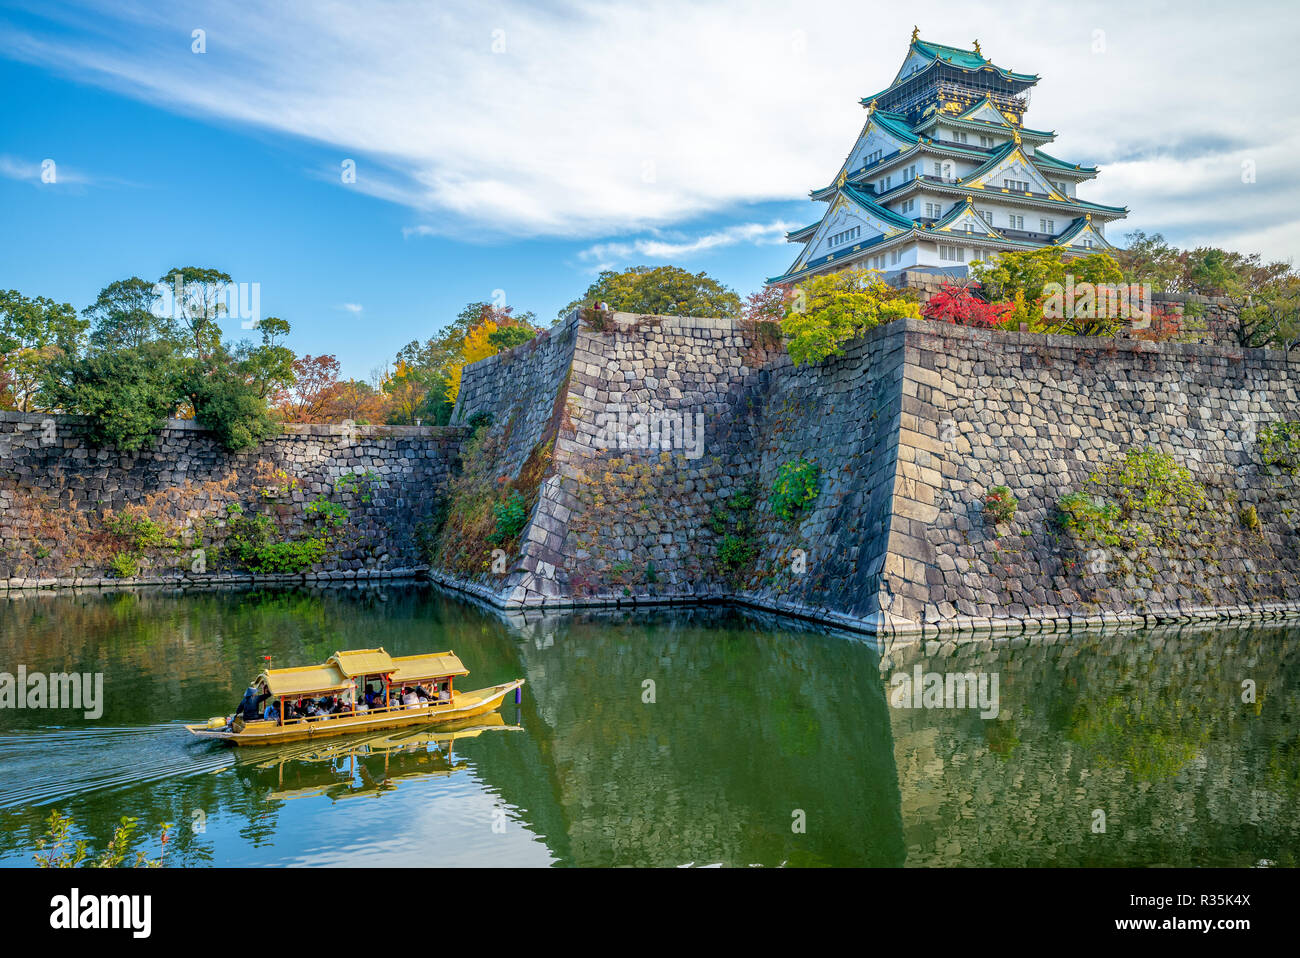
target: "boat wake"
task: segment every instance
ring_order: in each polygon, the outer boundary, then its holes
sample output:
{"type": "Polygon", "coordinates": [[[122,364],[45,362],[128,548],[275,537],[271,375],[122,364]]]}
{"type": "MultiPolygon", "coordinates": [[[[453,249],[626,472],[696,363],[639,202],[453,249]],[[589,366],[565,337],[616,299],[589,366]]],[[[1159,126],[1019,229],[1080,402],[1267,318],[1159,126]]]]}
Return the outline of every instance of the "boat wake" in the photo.
{"type": "Polygon", "coordinates": [[[130,727],[98,727],[91,729],[49,728],[36,731],[0,732],[0,809],[54,805],[79,796],[165,780],[215,772],[234,763],[229,750],[219,749],[187,739],[180,722],[130,727]]]}

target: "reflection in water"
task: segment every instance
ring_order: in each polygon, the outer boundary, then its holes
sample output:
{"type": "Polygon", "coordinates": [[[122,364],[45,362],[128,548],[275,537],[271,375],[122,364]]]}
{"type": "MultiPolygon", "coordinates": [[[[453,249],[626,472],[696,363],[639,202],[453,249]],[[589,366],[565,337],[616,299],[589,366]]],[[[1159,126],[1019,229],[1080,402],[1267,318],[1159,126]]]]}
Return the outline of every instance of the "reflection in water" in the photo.
{"type": "Polygon", "coordinates": [[[765,617],[715,610],[504,618],[422,584],[361,589],[49,596],[0,602],[0,670],[103,671],[106,708],[97,722],[76,712],[0,711],[0,864],[31,864],[31,841],[52,806],[68,812],[99,843],[123,814],[139,817],[143,832],[176,823],[169,863],[258,864],[896,865],[967,864],[1294,864],[1300,760],[1295,721],[1300,700],[1300,635],[1281,629],[1055,636],[894,651],[882,661],[869,644],[765,617]],[[337,649],[378,646],[395,655],[454,648],[478,687],[524,675],[524,700],[459,728],[406,729],[316,743],[241,749],[189,738],[179,724],[230,711],[267,654],[280,666],[321,661],[337,649]],[[997,673],[1001,715],[989,722],[970,710],[890,708],[888,677],[919,664],[926,670],[997,673]],[[1255,701],[1242,702],[1244,680],[1255,682],[1255,701]],[[1092,831],[1097,809],[1105,812],[1106,832],[1092,831]]]}

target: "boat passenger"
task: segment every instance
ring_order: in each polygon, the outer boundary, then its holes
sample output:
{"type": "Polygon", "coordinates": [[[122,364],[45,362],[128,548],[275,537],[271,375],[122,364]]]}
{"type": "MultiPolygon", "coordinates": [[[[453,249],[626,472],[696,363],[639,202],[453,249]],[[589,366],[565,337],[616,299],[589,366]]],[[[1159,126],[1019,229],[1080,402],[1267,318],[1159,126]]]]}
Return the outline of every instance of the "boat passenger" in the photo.
{"type": "Polygon", "coordinates": [[[235,717],[242,716],[247,722],[258,718],[262,701],[270,697],[271,693],[267,691],[258,696],[256,686],[249,686],[235,712],[235,717]]]}
{"type": "Polygon", "coordinates": [[[278,718],[277,703],[273,701],[267,703],[262,715],[262,718],[266,720],[274,720],[278,718]]]}
{"type": "Polygon", "coordinates": [[[401,700],[403,705],[407,707],[417,707],[421,705],[421,701],[412,689],[406,687],[401,700]]]}
{"type": "Polygon", "coordinates": [[[439,688],[438,698],[439,702],[450,702],[451,698],[449,688],[445,685],[440,685],[439,688]]]}
{"type": "Polygon", "coordinates": [[[429,700],[431,697],[429,690],[425,682],[414,687],[415,694],[422,700],[429,700]]]}

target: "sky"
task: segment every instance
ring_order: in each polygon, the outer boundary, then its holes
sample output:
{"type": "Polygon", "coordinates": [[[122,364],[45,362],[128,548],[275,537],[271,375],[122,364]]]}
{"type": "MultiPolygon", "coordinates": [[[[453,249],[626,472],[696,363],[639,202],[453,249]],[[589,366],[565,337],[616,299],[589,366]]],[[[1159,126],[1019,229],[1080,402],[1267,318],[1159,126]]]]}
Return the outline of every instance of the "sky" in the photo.
{"type": "MultiPolygon", "coordinates": [[[[0,0],[0,284],[85,308],[105,284],[133,275],[156,279],[175,266],[215,266],[257,291],[260,316],[281,316],[294,326],[287,345],[302,353],[338,355],[344,375],[368,378],[408,342],[436,334],[467,302],[496,300],[548,323],[604,269],[669,263],[710,274],[745,296],[788,267],[798,251],[782,234],[821,217],[807,192],[830,184],[865,121],[859,99],[887,87],[903,60],[914,24],[924,40],[980,49],[1000,67],[1041,75],[1025,123],[1058,132],[1051,154],[1102,170],[1079,195],[1132,211],[1108,233],[1160,232],[1177,245],[1212,244],[1291,260],[1300,248],[1300,110],[1293,95],[1294,50],[1300,49],[1300,9],[1289,3],[1118,2],[877,4],[854,0],[599,2],[406,2],[146,3],[0,0]]],[[[235,317],[225,327],[231,339],[249,335],[235,317]]]]}

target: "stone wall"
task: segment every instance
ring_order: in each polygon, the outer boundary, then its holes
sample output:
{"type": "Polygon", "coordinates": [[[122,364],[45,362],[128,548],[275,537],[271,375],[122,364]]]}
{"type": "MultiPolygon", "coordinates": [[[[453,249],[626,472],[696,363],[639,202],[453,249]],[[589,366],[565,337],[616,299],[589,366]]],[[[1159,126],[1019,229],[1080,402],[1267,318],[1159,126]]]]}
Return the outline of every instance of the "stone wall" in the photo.
{"type": "Polygon", "coordinates": [[[1279,419],[1300,419],[1297,383],[1300,364],[1275,351],[1016,333],[991,333],[913,321],[908,322],[899,475],[908,485],[897,492],[887,571],[892,613],[908,621],[1147,614],[1167,617],[1202,608],[1266,605],[1300,597],[1300,488],[1295,477],[1269,474],[1259,461],[1254,439],[1257,428],[1279,419]],[[1086,488],[1095,470],[1145,446],[1173,456],[1207,489],[1208,507],[1185,516],[1181,541],[1145,554],[1071,542],[1053,523],[1054,506],[1064,494],[1086,488]],[[993,485],[1007,485],[1020,503],[1010,525],[994,528],[982,518],[982,496],[993,485]],[[1257,533],[1243,528],[1238,512],[1254,505],[1262,525],[1257,533]]]}
{"type": "Polygon", "coordinates": [[[490,407],[532,424],[525,440],[500,453],[494,466],[505,476],[518,476],[527,443],[542,441],[534,425],[546,421],[554,447],[531,519],[504,573],[489,572],[485,543],[481,573],[466,577],[434,565],[434,577],[506,606],[630,605],[723,598],[863,629],[902,635],[943,628],[1096,626],[1107,621],[1278,614],[1300,601],[1299,491],[1293,477],[1265,475],[1253,439],[1256,426],[1277,419],[1300,419],[1295,362],[1276,352],[1228,347],[982,331],[911,320],[883,326],[824,363],[797,368],[771,339],[739,320],[615,315],[592,328],[574,315],[554,336],[572,344],[572,373],[566,381],[556,365],[568,352],[539,345],[538,373],[522,351],[468,368],[457,421],[490,407]],[[1084,488],[1095,469],[1145,446],[1173,456],[1208,490],[1207,510],[1179,516],[1190,528],[1181,544],[1148,554],[1099,556],[1058,529],[1054,505],[1064,493],[1084,488]],[[778,518],[767,500],[779,467],[802,458],[820,466],[820,496],[796,522],[778,518]],[[1006,528],[988,525],[981,498],[992,485],[1008,485],[1021,502],[1015,520],[1006,528]],[[1257,532],[1242,527],[1237,513],[1254,504],[1261,524],[1257,532]],[[723,554],[739,542],[743,561],[728,563],[723,554]],[[702,448],[692,448],[696,415],[702,424],[702,448]],[[666,416],[673,430],[656,431],[666,416]]]}
{"type": "Polygon", "coordinates": [[[193,421],[171,420],[151,445],[134,453],[92,446],[77,418],[0,412],[0,586],[19,588],[44,585],[107,583],[107,564],[124,543],[105,529],[104,514],[134,510],[151,518],[181,541],[181,547],[147,549],[137,581],[231,578],[238,570],[220,567],[215,555],[232,505],[271,516],[285,537],[297,536],[311,521],[303,509],[321,496],[348,509],[349,517],[331,554],[308,575],[330,577],[407,574],[422,563],[410,517],[427,513],[441,494],[454,462],[463,429],[449,428],[368,426],[290,425],[280,435],[249,451],[229,455],[193,421]],[[204,548],[204,573],[195,573],[194,549],[204,548]],[[340,476],[368,477],[339,486],[340,476]]]}

